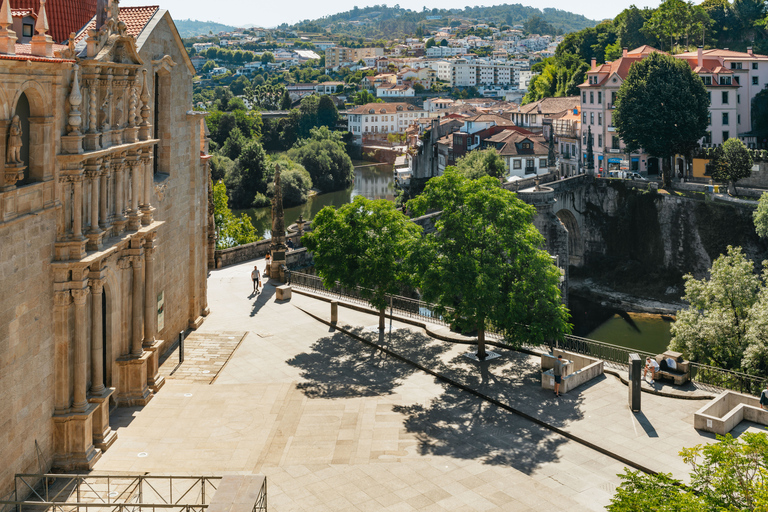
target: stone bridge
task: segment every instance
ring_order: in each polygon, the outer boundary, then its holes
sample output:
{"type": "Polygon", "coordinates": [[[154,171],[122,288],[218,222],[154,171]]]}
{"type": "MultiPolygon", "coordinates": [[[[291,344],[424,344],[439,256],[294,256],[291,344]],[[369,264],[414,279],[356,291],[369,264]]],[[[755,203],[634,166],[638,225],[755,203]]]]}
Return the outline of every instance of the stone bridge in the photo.
{"type": "MultiPolygon", "coordinates": [[[[521,200],[536,207],[538,213],[533,222],[546,239],[546,248],[550,254],[558,256],[558,265],[564,268],[571,266],[582,266],[584,257],[585,245],[583,234],[584,228],[585,194],[586,186],[596,179],[592,176],[583,174],[559,180],[555,180],[542,185],[520,188],[519,181],[516,193],[521,200]]],[[[515,189],[514,182],[506,188],[515,189]]]]}

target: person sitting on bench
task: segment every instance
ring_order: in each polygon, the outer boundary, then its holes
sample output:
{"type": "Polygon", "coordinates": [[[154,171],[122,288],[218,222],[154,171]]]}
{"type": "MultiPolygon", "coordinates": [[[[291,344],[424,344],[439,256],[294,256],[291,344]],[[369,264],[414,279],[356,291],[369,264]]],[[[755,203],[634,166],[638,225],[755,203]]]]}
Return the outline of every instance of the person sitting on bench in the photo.
{"type": "Polygon", "coordinates": [[[660,368],[658,362],[650,356],[646,358],[646,364],[645,369],[643,375],[643,379],[645,379],[648,371],[651,370],[651,377],[650,384],[653,384],[656,377],[656,375],[660,368]]]}

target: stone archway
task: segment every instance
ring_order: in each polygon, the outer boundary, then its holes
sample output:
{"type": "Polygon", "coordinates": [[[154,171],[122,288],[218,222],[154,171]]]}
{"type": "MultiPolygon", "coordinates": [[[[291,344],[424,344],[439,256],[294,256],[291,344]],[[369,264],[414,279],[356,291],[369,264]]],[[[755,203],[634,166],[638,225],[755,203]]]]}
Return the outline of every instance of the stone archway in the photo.
{"type": "Polygon", "coordinates": [[[557,217],[565,227],[568,233],[569,265],[578,267],[583,265],[584,249],[584,243],[580,227],[576,218],[570,210],[566,209],[561,209],[556,212],[557,217]]]}

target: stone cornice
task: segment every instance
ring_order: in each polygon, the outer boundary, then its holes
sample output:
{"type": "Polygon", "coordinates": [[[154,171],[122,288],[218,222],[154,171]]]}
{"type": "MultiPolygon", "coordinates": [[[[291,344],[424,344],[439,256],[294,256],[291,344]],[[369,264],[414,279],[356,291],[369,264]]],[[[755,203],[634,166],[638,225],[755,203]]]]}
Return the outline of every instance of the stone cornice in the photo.
{"type": "Polygon", "coordinates": [[[150,139],[146,140],[114,146],[104,149],[88,151],[78,154],[60,154],[55,156],[60,164],[69,164],[75,162],[80,162],[91,159],[110,157],[111,155],[120,153],[140,151],[150,148],[159,142],[159,139],[150,139]]]}

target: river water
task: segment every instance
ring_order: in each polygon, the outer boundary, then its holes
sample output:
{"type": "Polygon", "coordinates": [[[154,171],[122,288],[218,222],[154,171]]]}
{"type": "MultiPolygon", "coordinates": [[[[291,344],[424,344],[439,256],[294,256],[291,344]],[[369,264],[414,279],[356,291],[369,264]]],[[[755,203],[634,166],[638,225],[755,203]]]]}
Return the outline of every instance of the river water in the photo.
{"type": "MultiPolygon", "coordinates": [[[[305,204],[298,206],[284,209],[284,217],[286,227],[296,222],[300,215],[306,220],[313,218],[323,207],[328,206],[338,207],[352,201],[355,196],[361,195],[369,199],[383,199],[394,200],[395,196],[394,181],[394,166],[385,164],[367,165],[362,163],[354,168],[355,177],[353,185],[343,190],[311,196],[305,204]]],[[[249,215],[258,233],[262,233],[263,238],[271,238],[271,207],[237,210],[233,213],[239,216],[243,212],[249,215]]]]}
{"type": "Polygon", "coordinates": [[[569,301],[574,329],[573,334],[579,336],[620,346],[655,353],[662,353],[666,350],[671,338],[670,329],[674,319],[670,316],[627,312],[605,307],[595,303],[571,296],[569,301]]]}

